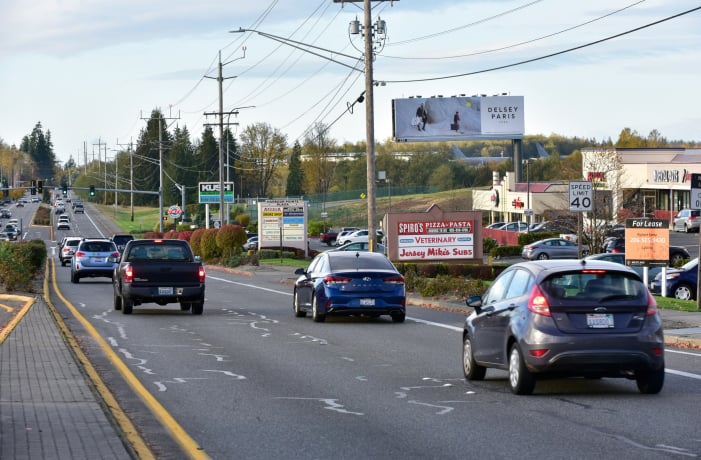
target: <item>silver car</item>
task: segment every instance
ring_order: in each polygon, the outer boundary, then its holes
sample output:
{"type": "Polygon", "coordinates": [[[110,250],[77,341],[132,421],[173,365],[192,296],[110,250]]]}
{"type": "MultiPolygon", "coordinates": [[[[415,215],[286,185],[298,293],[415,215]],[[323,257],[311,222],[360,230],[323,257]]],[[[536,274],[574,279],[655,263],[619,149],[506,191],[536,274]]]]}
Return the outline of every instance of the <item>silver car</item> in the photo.
{"type": "Polygon", "coordinates": [[[641,394],[655,394],[662,390],[665,375],[664,340],[662,322],[654,299],[638,275],[631,269],[617,263],[593,260],[526,261],[512,265],[498,276],[483,296],[468,297],[466,304],[475,310],[466,318],[463,334],[463,372],[467,380],[484,380],[488,367],[508,371],[508,384],[514,394],[531,394],[538,379],[580,377],[595,379],[606,377],[634,379],[641,394]]]}
{"type": "MultiPolygon", "coordinates": [[[[522,251],[522,258],[532,260],[563,259],[575,259],[579,258],[579,251],[577,243],[561,238],[548,238],[524,245],[522,251]]],[[[582,256],[588,255],[589,251],[587,245],[582,245],[582,256]]]]}
{"type": "Polygon", "coordinates": [[[79,283],[80,278],[89,277],[104,277],[112,279],[114,269],[116,264],[110,261],[110,257],[115,257],[119,259],[120,255],[114,242],[108,239],[83,239],[76,248],[71,261],[71,283],[79,283]]]}
{"type": "Polygon", "coordinates": [[[691,232],[691,231],[698,232],[701,227],[701,210],[682,209],[674,218],[673,223],[674,231],[678,231],[691,232]]]}

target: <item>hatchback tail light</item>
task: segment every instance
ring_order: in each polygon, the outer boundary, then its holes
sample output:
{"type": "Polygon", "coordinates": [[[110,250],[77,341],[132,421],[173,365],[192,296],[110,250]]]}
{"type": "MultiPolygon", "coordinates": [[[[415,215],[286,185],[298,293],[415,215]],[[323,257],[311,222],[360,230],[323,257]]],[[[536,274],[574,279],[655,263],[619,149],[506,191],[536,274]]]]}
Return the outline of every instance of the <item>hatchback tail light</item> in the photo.
{"type": "Polygon", "coordinates": [[[538,286],[534,286],[528,301],[528,309],[533,312],[540,315],[547,316],[551,316],[551,314],[547,300],[538,286]]]}
{"type": "Polygon", "coordinates": [[[648,291],[648,301],[646,313],[646,316],[650,316],[654,315],[658,312],[657,305],[657,304],[652,294],[648,291]]]}
{"type": "Polygon", "coordinates": [[[343,277],[333,276],[329,275],[331,276],[326,276],[323,280],[324,283],[328,285],[341,284],[347,284],[351,282],[351,280],[352,279],[343,277]]]}
{"type": "Polygon", "coordinates": [[[75,253],[75,256],[78,257],[82,257],[86,256],[86,253],[82,252],[83,251],[79,251],[75,253]]]}
{"type": "Polygon", "coordinates": [[[205,281],[206,275],[204,267],[200,266],[198,272],[199,280],[202,284],[205,281]]]}

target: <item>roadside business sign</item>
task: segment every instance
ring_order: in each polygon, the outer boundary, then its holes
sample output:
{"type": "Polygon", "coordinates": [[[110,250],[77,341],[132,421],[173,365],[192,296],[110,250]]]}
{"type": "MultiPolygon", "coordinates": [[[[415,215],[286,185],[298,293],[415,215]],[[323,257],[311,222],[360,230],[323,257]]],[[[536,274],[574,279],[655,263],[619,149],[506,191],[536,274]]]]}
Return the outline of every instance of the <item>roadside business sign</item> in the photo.
{"type": "Polygon", "coordinates": [[[626,218],[625,227],[626,265],[633,266],[646,266],[651,267],[655,266],[666,267],[669,263],[669,220],[664,219],[626,218]]]}
{"type": "Polygon", "coordinates": [[[589,181],[571,181],[569,184],[569,210],[577,212],[592,211],[593,207],[593,184],[589,181]]]}
{"type": "Polygon", "coordinates": [[[697,210],[701,209],[701,174],[697,174],[691,173],[691,184],[690,205],[690,209],[697,210]]]}
{"type": "Polygon", "coordinates": [[[181,217],[182,215],[182,209],[177,205],[172,205],[174,206],[170,206],[167,212],[168,215],[171,216],[176,219],[181,217]]]}
{"type": "MultiPolygon", "coordinates": [[[[199,182],[199,204],[213,203],[215,204],[219,203],[220,197],[220,182],[199,182]]],[[[234,203],[234,186],[233,182],[224,182],[224,203],[234,203]]]]}

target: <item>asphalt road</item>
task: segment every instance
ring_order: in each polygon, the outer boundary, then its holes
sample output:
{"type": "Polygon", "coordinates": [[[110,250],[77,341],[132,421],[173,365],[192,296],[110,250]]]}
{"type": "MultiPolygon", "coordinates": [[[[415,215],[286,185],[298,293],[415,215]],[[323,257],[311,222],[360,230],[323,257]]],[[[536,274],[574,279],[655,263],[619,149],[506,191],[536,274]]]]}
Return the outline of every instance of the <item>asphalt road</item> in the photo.
{"type": "MultiPolygon", "coordinates": [[[[168,419],[172,418],[211,458],[408,458],[623,458],[652,459],[700,456],[698,400],[701,395],[701,354],[692,350],[668,350],[666,388],[658,396],[639,395],[634,381],[609,379],[540,381],[533,396],[521,397],[510,394],[504,372],[489,370],[485,382],[465,382],[461,368],[461,315],[410,306],[405,324],[393,324],[390,319],[329,318],[322,324],[292,315],[292,289],[279,281],[285,276],[274,270],[260,271],[254,278],[209,269],[204,315],[194,316],[180,311],[178,305],[136,307],[130,316],[113,309],[111,284],[108,279],[87,279],[76,285],[69,282],[69,268],[56,266],[57,287],[68,303],[53,295],[59,309],[112,390],[161,458],[181,458],[180,448],[128,381],[131,377],[161,405],[168,419]],[[121,373],[98,346],[95,336],[74,317],[84,317],[126,369],[121,373]]],[[[85,216],[72,216],[76,232],[89,232],[90,208],[85,216]]]]}

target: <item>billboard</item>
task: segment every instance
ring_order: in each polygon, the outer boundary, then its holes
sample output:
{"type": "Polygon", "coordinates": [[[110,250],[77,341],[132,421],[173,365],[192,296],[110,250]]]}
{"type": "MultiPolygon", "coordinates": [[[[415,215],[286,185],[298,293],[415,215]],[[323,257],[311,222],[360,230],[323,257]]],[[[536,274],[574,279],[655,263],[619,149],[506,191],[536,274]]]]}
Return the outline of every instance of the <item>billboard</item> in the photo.
{"type": "MultiPolygon", "coordinates": [[[[215,203],[219,203],[220,199],[220,182],[199,182],[199,204],[215,203]]],[[[233,182],[224,182],[224,203],[234,203],[234,186],[233,182]]]]}
{"type": "Polygon", "coordinates": [[[484,139],[513,139],[523,137],[525,128],[524,117],[524,96],[453,96],[424,98],[418,97],[397,99],[393,99],[393,136],[396,141],[403,142],[461,140],[484,139]]]}

